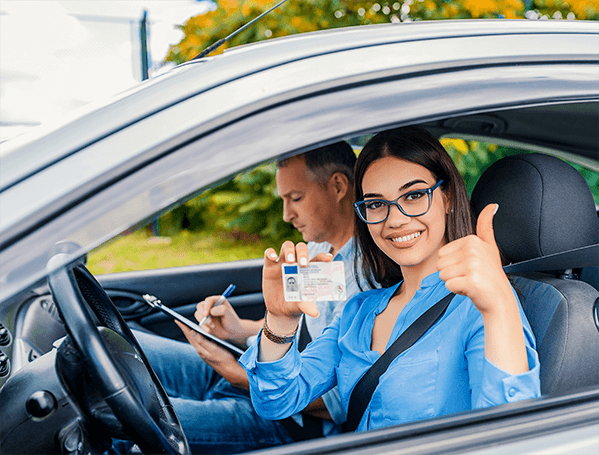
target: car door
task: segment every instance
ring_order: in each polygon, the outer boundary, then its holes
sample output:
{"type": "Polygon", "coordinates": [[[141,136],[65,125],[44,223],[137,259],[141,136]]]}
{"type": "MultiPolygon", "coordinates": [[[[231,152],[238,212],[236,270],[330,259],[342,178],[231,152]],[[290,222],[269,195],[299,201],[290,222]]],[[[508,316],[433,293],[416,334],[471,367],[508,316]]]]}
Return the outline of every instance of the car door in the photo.
{"type": "Polygon", "coordinates": [[[145,294],[155,295],[167,306],[194,321],[194,314],[197,302],[204,300],[208,296],[221,294],[230,283],[235,284],[236,288],[232,296],[228,299],[240,317],[257,320],[263,316],[265,307],[261,290],[262,258],[248,260],[151,270],[116,273],[98,276],[98,280],[111,298],[121,313],[133,328],[144,328],[161,335],[176,339],[183,339],[182,333],[169,316],[161,312],[153,312],[141,296],[145,294]]]}

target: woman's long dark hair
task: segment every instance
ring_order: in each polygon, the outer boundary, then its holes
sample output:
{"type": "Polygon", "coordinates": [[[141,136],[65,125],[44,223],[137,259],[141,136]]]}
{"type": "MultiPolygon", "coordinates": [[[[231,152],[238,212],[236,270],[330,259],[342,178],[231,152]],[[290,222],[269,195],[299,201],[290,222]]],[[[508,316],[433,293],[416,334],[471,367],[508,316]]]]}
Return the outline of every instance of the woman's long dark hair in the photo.
{"type": "MultiPolygon", "coordinates": [[[[356,163],[354,176],[355,180],[355,201],[363,199],[362,183],[365,173],[371,164],[381,158],[394,157],[423,166],[431,172],[437,181],[444,180],[440,187],[447,198],[449,206],[446,222],[446,241],[449,242],[473,233],[473,217],[464,181],[451,158],[437,139],[425,129],[413,126],[380,132],[368,142],[360,154],[356,163]]],[[[378,248],[371,236],[366,223],[362,222],[355,213],[355,232],[357,252],[355,266],[357,277],[360,260],[364,276],[370,287],[377,287],[376,283],[384,287],[392,286],[403,279],[400,267],[378,248]]]]}

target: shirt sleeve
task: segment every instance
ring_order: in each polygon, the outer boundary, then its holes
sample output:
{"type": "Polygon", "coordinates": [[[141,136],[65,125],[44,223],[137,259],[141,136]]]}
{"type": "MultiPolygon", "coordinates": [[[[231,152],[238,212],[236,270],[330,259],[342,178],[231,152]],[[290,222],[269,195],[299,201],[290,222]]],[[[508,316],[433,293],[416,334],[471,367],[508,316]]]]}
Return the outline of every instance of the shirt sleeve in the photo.
{"type": "MultiPolygon", "coordinates": [[[[345,422],[347,418],[347,413],[341,402],[340,394],[337,388],[334,388],[322,396],[323,400],[328,411],[335,424],[339,425],[345,422]]],[[[346,304],[352,297],[360,292],[353,270],[353,256],[351,256],[351,260],[344,260],[345,265],[346,285],[346,294],[347,300],[343,302],[338,302],[333,313],[334,319],[340,319],[346,304]]]]}
{"type": "Polygon", "coordinates": [[[340,359],[340,352],[338,347],[339,317],[333,324],[325,329],[322,335],[315,340],[300,354],[294,341],[291,347],[284,357],[274,362],[258,362],[259,345],[262,332],[260,332],[258,339],[240,358],[239,362],[248,374],[252,403],[257,414],[266,419],[275,420],[286,418],[303,410],[306,406],[336,385],[336,368],[340,359]]]}
{"type": "MultiPolygon", "coordinates": [[[[328,302],[330,305],[324,306],[320,316],[331,323],[337,318],[341,316],[346,303],[356,294],[360,291],[354,273],[353,263],[354,259],[353,246],[353,242],[349,241],[340,251],[334,259],[343,261],[345,270],[346,293],[347,301],[328,302]]],[[[338,426],[346,421],[346,412],[342,404],[338,389],[335,387],[321,396],[325,405],[334,423],[338,426]]],[[[309,242],[308,247],[310,258],[320,252],[325,252],[330,250],[330,244],[316,244],[313,242],[309,242]]]]}
{"type": "Polygon", "coordinates": [[[482,316],[472,304],[474,311],[469,312],[477,319],[469,326],[472,328],[471,337],[467,342],[465,355],[467,356],[470,385],[472,393],[471,402],[473,408],[483,408],[536,397],[540,397],[540,363],[535,347],[535,341],[534,336],[519,302],[517,295],[514,293],[518,302],[524,333],[525,344],[529,366],[529,371],[514,375],[502,370],[487,359],[484,353],[484,327],[482,316]]]}

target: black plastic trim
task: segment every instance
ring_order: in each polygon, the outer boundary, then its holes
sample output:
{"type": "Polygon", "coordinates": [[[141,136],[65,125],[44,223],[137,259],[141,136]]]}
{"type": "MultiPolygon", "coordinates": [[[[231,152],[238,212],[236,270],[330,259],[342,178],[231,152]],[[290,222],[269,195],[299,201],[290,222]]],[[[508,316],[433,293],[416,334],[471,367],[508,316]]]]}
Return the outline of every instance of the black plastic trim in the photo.
{"type": "Polygon", "coordinates": [[[288,448],[284,446],[251,453],[269,455],[299,455],[358,454],[389,452],[398,453],[401,448],[408,453],[444,454],[463,453],[468,450],[480,449],[501,443],[505,444],[506,440],[512,442],[592,424],[599,423],[599,390],[594,389],[563,397],[543,398],[462,413],[425,421],[361,433],[346,434],[300,443],[288,448]]]}

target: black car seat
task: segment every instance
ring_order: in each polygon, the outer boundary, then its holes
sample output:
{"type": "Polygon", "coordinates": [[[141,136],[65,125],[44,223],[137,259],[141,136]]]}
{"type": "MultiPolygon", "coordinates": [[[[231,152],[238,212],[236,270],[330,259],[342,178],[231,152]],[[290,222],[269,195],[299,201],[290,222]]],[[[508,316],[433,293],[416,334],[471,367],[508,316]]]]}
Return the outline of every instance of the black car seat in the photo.
{"type": "Polygon", "coordinates": [[[599,290],[599,265],[594,267],[588,267],[581,269],[580,278],[581,280],[586,282],[593,286],[595,289],[599,290]]]}
{"type": "MultiPolygon", "coordinates": [[[[585,180],[574,168],[560,159],[546,155],[534,153],[511,156],[497,161],[484,172],[472,193],[472,205],[476,217],[488,203],[498,203],[500,207],[494,218],[494,227],[497,244],[508,263],[517,263],[599,243],[599,228],[593,197],[585,180]]],[[[510,275],[536,338],[540,361],[541,389],[543,394],[559,395],[599,383],[599,291],[581,280],[573,273],[577,265],[570,263],[561,270],[546,270],[510,275]]],[[[591,263],[599,264],[598,250],[592,250],[591,263]]]]}

